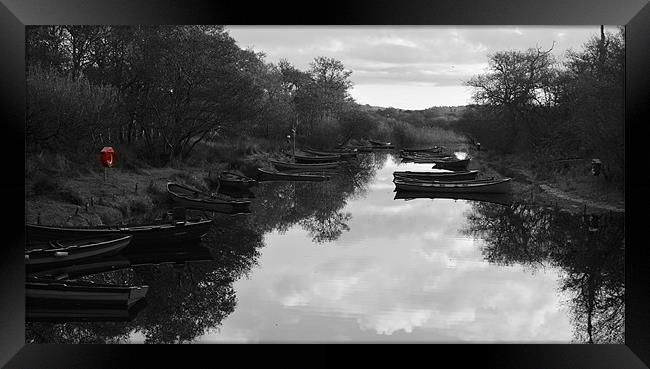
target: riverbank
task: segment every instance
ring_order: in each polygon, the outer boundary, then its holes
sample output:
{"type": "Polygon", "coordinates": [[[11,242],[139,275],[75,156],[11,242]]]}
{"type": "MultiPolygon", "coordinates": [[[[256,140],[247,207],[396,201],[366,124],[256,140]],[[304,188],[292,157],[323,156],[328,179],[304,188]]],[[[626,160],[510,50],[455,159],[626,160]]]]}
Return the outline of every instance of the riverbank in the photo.
{"type": "Polygon", "coordinates": [[[61,156],[49,162],[38,158],[30,158],[25,180],[25,223],[65,226],[90,226],[135,221],[147,222],[163,215],[164,211],[171,208],[173,204],[168,197],[166,186],[168,182],[175,182],[196,188],[206,192],[214,192],[216,188],[216,177],[222,170],[234,170],[255,178],[258,167],[269,167],[269,159],[281,157],[278,152],[255,151],[245,155],[237,156],[236,160],[217,159],[162,167],[127,168],[117,167],[104,170],[100,168],[77,168],[61,156]]]}
{"type": "Polygon", "coordinates": [[[574,212],[580,211],[595,212],[609,211],[620,212],[625,212],[625,194],[613,185],[606,182],[603,176],[594,176],[590,173],[591,168],[590,164],[583,164],[573,165],[563,172],[547,176],[543,178],[535,172],[534,165],[514,155],[496,155],[483,151],[472,150],[470,154],[474,159],[470,163],[470,169],[476,169],[481,171],[485,177],[511,177],[514,199],[521,202],[532,203],[543,206],[554,206],[574,212]]]}

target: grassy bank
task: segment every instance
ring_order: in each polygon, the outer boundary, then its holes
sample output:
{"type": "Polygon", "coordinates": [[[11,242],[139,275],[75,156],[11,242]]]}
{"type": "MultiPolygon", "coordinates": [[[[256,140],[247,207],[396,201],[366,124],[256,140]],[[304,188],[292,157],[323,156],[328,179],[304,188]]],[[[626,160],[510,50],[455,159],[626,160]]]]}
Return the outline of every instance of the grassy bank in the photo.
{"type": "Polygon", "coordinates": [[[557,206],[572,211],[600,211],[604,210],[625,211],[625,198],[623,190],[618,185],[607,182],[602,175],[598,176],[592,176],[590,161],[580,160],[563,162],[559,163],[551,170],[547,164],[543,166],[524,157],[512,154],[498,154],[472,149],[471,154],[475,160],[470,163],[470,169],[478,169],[486,176],[507,177],[513,178],[513,188],[515,200],[526,202],[532,202],[536,204],[557,206]]]}
{"type": "Polygon", "coordinates": [[[272,143],[256,141],[234,141],[226,143],[201,145],[189,159],[162,167],[153,167],[129,158],[125,152],[117,150],[118,160],[117,167],[108,169],[105,174],[98,162],[88,165],[72,162],[62,155],[34,155],[26,157],[25,188],[25,222],[52,225],[85,226],[126,222],[144,222],[160,217],[162,213],[173,206],[167,195],[166,184],[171,181],[194,187],[207,192],[214,192],[217,174],[224,170],[235,170],[254,177],[258,167],[268,167],[268,159],[280,155],[272,143]]]}

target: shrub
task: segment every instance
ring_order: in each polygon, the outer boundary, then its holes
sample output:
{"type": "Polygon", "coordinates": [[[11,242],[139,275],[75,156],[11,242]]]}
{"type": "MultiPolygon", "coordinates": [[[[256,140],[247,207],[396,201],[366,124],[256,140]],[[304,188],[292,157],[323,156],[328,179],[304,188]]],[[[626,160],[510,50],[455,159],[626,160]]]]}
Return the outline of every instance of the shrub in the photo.
{"type": "Polygon", "coordinates": [[[82,195],[73,188],[66,186],[59,190],[58,195],[60,199],[66,202],[82,206],[86,203],[82,195]]]}
{"type": "Polygon", "coordinates": [[[33,194],[37,196],[48,195],[59,192],[60,187],[59,183],[51,176],[44,173],[39,173],[35,178],[32,187],[33,194]]]}

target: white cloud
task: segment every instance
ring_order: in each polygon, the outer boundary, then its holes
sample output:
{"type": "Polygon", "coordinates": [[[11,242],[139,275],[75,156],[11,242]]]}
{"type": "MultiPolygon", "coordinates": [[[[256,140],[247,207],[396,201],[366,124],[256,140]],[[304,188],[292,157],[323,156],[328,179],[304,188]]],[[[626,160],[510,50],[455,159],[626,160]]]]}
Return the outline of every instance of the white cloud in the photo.
{"type": "Polygon", "coordinates": [[[353,71],[351,78],[355,85],[351,95],[361,103],[380,106],[390,106],[408,109],[420,109],[437,105],[464,105],[470,102],[470,90],[462,87],[462,82],[483,71],[487,64],[487,55],[500,50],[523,49],[534,47],[549,48],[553,45],[555,56],[562,57],[567,49],[579,49],[588,38],[600,32],[597,26],[564,27],[516,26],[505,27],[471,26],[464,27],[422,26],[417,27],[397,26],[228,26],[229,33],[242,47],[253,46],[255,50],[265,52],[269,62],[278,62],[282,57],[301,69],[306,69],[316,56],[329,56],[341,60],[345,67],[353,71]]]}

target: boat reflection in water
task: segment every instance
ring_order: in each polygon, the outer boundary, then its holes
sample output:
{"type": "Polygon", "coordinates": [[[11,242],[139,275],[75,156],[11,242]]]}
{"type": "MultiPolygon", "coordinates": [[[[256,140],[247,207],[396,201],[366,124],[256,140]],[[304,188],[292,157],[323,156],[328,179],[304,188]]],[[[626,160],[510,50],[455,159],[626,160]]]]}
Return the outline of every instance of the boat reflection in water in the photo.
{"type": "Polygon", "coordinates": [[[396,190],[394,198],[396,200],[401,199],[405,200],[422,199],[446,199],[463,200],[485,202],[509,206],[513,204],[513,198],[512,194],[504,193],[454,193],[432,192],[397,191],[396,190]]]}

